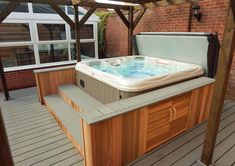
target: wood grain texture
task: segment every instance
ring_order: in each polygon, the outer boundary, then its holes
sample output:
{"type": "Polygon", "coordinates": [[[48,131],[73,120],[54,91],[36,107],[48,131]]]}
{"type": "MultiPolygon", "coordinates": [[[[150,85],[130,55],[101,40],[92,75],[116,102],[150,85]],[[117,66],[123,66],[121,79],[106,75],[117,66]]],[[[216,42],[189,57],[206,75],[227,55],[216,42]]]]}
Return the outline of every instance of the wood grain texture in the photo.
{"type": "Polygon", "coordinates": [[[1,146],[0,151],[0,157],[1,165],[4,166],[12,166],[14,165],[11,152],[10,149],[10,148],[8,140],[6,131],[3,119],[1,109],[0,111],[0,148],[1,146]]]}
{"type": "Polygon", "coordinates": [[[91,166],[100,165],[104,166],[108,165],[119,166],[125,165],[149,151],[158,146],[186,131],[203,121],[207,118],[207,112],[210,106],[211,97],[213,90],[213,84],[208,85],[184,94],[171,98],[159,103],[159,102],[136,110],[131,112],[114,117],[104,121],[89,125],[83,120],[83,133],[85,153],[85,162],[87,166],[91,166]]]}
{"type": "Polygon", "coordinates": [[[140,111],[133,111],[135,112],[128,113],[124,115],[118,116],[102,122],[98,123],[94,125],[89,125],[85,122],[83,122],[84,129],[85,161],[87,166],[95,165],[99,165],[106,166],[106,165],[119,166],[124,165],[135,159],[139,156],[139,141],[138,139],[140,134],[140,125],[141,127],[140,118],[141,116],[140,111]]]}
{"type": "Polygon", "coordinates": [[[188,128],[191,128],[200,123],[208,119],[209,112],[211,107],[212,96],[214,91],[214,84],[210,84],[199,89],[193,90],[191,95],[190,108],[189,117],[191,117],[192,118],[188,119],[188,128]]]}
{"type": "Polygon", "coordinates": [[[37,89],[38,91],[39,101],[42,103],[40,104],[44,104],[44,97],[51,94],[54,94],[58,93],[58,87],[59,85],[68,84],[76,84],[75,71],[75,69],[63,69],[65,70],[61,70],[55,71],[57,70],[45,72],[39,73],[35,73],[37,89]]]}
{"type": "Polygon", "coordinates": [[[148,113],[148,123],[147,134],[146,132],[147,137],[146,142],[147,140],[146,152],[149,151],[163,143],[179,134],[187,130],[187,121],[189,113],[189,104],[191,97],[191,93],[187,94],[185,94],[174,98],[168,101],[163,102],[159,104],[152,105],[147,107],[148,113]]]}

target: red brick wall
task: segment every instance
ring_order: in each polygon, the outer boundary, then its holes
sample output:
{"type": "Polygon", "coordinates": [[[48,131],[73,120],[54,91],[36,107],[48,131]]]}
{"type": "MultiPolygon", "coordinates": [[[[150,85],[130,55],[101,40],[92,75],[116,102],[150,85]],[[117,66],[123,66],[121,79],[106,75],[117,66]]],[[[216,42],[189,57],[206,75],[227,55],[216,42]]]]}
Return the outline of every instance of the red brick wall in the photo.
{"type": "MultiPolygon", "coordinates": [[[[165,7],[161,7],[149,10],[145,13],[135,30],[135,34],[136,33],[143,31],[166,32],[170,31],[175,32],[183,32],[188,31],[189,20],[190,4],[183,4],[181,5],[177,5],[165,7]]],[[[220,41],[222,41],[223,34],[224,30],[224,26],[227,13],[228,4],[228,0],[203,0],[198,3],[202,10],[202,18],[201,22],[196,21],[196,19],[192,17],[192,21],[191,32],[218,32],[220,41]]],[[[127,29],[118,16],[114,15],[108,18],[106,29],[106,46],[107,48],[106,53],[111,56],[114,55],[127,55],[127,29]]],[[[227,97],[235,99],[235,58],[234,57],[228,88],[227,97]]]]}
{"type": "MultiPolygon", "coordinates": [[[[7,72],[5,74],[8,86],[8,87],[10,90],[23,88],[35,86],[35,84],[36,84],[34,75],[33,70],[23,70],[19,71],[7,72]]],[[[0,81],[0,90],[2,90],[2,85],[0,81]]]]}
{"type": "MultiPolygon", "coordinates": [[[[36,86],[36,82],[34,73],[33,71],[37,69],[30,69],[28,70],[21,70],[17,71],[5,72],[5,74],[8,86],[8,89],[11,90],[19,89],[24,88],[35,86],[36,86]]],[[[1,80],[0,82],[0,93],[3,90],[1,80]]],[[[53,66],[56,67],[60,67],[58,66],[53,66]]],[[[49,68],[47,67],[42,67],[45,68],[49,68]]],[[[40,69],[42,69],[41,67],[40,69]]]]}

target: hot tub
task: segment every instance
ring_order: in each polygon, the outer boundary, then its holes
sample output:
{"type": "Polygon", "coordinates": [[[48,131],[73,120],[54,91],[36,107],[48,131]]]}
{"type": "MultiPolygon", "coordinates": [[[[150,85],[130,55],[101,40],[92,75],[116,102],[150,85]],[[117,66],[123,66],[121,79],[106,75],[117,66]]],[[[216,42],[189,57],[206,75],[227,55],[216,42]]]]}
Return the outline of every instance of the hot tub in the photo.
{"type": "Polygon", "coordinates": [[[203,75],[204,71],[202,67],[198,65],[180,62],[158,58],[145,56],[126,56],[128,57],[123,57],[104,59],[91,59],[80,62],[76,65],[77,77],[77,83],[79,87],[97,99],[101,102],[105,104],[140,94],[163,86],[203,75]]]}

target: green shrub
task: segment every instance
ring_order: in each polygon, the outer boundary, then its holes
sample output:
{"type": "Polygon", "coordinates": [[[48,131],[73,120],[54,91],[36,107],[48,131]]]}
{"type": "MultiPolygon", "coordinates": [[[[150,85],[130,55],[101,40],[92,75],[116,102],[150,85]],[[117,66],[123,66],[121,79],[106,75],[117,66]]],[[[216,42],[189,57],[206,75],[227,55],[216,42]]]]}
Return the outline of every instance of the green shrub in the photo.
{"type": "Polygon", "coordinates": [[[100,20],[98,24],[98,40],[99,56],[100,58],[104,58],[105,56],[105,48],[106,50],[105,41],[105,32],[107,19],[110,14],[111,14],[110,12],[100,11],[95,13],[100,19],[100,20]]]}

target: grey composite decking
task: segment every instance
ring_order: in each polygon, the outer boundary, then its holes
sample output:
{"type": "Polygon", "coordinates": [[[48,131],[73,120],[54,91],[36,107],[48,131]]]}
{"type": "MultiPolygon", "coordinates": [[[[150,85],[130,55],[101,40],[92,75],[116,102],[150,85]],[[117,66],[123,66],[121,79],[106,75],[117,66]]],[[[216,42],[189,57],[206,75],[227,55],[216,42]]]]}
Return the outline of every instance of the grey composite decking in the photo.
{"type": "Polygon", "coordinates": [[[13,157],[14,162],[16,166],[26,166],[30,165],[47,166],[51,165],[64,166],[68,166],[72,165],[83,166],[83,159],[63,132],[62,130],[51,114],[48,111],[45,106],[41,106],[38,100],[36,93],[36,88],[30,88],[26,89],[18,90],[10,93],[12,100],[3,102],[3,96],[1,93],[0,103],[7,133],[13,157]]]}
{"type": "MultiPolygon", "coordinates": [[[[10,144],[14,159],[16,165],[40,165],[44,166],[49,165],[58,165],[62,166],[73,165],[83,165],[83,161],[79,153],[74,148],[56,122],[44,106],[41,106],[37,99],[35,87],[11,92],[12,100],[7,102],[3,102],[3,96],[2,94],[0,102],[6,126],[10,144]]],[[[147,166],[151,165],[158,166],[167,166],[171,165],[184,166],[198,166],[196,162],[200,157],[206,128],[206,123],[203,123],[190,131],[178,137],[172,141],[159,147],[129,164],[131,166],[147,166]]],[[[213,160],[216,166],[235,166],[235,103],[226,101],[224,107],[224,111],[221,119],[221,123],[213,160]]]]}

